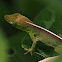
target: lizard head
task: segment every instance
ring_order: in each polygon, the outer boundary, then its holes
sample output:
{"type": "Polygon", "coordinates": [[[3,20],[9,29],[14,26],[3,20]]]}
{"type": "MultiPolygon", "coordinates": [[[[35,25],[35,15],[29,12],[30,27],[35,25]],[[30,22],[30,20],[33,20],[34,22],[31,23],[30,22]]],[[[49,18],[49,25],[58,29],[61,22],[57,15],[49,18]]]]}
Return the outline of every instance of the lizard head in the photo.
{"type": "Polygon", "coordinates": [[[30,25],[25,22],[29,22],[32,23],[32,21],[31,21],[26,17],[18,13],[14,13],[16,14],[6,15],[5,15],[4,19],[5,18],[7,22],[11,24],[17,28],[21,29],[22,28],[26,28],[28,26],[29,28],[30,25]]]}
{"type": "Polygon", "coordinates": [[[14,13],[16,14],[6,15],[4,17],[8,23],[12,24],[17,23],[16,20],[20,17],[18,16],[22,16],[18,13],[14,13]]]}

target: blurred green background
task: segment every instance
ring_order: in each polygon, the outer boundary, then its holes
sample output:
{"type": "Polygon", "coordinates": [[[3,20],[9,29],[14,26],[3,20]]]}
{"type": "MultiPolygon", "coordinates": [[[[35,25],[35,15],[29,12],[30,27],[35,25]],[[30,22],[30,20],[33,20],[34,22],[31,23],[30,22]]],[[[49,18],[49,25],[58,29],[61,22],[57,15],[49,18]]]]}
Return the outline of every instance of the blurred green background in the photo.
{"type": "Polygon", "coordinates": [[[27,17],[33,21],[34,23],[38,25],[46,28],[47,29],[48,29],[57,34],[62,34],[62,0],[0,0],[0,60],[1,60],[0,62],[38,62],[40,60],[45,58],[46,57],[59,55],[55,52],[54,53],[54,49],[51,47],[40,42],[38,42],[34,52],[33,51],[33,55],[31,57],[30,53],[29,53],[25,55],[24,56],[24,52],[27,52],[22,48],[22,44],[23,45],[28,48],[31,46],[32,42],[32,41],[27,33],[17,29],[5,21],[7,20],[4,19],[4,15],[16,13],[19,13],[27,17]]]}

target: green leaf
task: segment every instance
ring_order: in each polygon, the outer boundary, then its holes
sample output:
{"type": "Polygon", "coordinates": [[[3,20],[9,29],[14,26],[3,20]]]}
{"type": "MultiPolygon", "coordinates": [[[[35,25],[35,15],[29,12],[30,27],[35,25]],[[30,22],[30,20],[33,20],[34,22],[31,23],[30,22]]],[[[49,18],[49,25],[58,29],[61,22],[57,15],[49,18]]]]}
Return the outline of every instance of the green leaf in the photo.
{"type": "Polygon", "coordinates": [[[0,26],[0,62],[8,62],[8,58],[6,50],[7,51],[8,44],[7,46],[7,40],[2,29],[1,28],[0,26]]]}
{"type": "Polygon", "coordinates": [[[62,62],[62,55],[60,56],[55,60],[52,62],[62,62]]]}
{"type": "Polygon", "coordinates": [[[46,8],[42,10],[41,10],[39,14],[35,17],[34,22],[36,24],[40,26],[42,26],[46,28],[47,29],[49,29],[51,26],[55,21],[55,15],[54,11],[50,10],[46,8]],[[39,21],[39,22],[38,23],[38,21],[39,21]]]}

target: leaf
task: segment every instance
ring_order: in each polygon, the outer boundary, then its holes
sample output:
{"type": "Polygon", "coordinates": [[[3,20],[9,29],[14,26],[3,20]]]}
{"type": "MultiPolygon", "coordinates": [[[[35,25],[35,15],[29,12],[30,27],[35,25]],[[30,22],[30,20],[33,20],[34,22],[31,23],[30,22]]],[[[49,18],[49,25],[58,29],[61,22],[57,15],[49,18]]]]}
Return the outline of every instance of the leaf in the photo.
{"type": "Polygon", "coordinates": [[[60,56],[55,60],[52,62],[62,62],[62,55],[60,56]]]}
{"type": "Polygon", "coordinates": [[[46,8],[42,10],[41,10],[39,14],[35,17],[34,22],[35,24],[45,27],[47,29],[49,29],[51,26],[55,21],[55,15],[54,11],[50,10],[46,8]],[[38,23],[38,21],[39,21],[39,22],[38,23]]]}
{"type": "Polygon", "coordinates": [[[8,58],[6,50],[7,51],[8,44],[7,46],[7,40],[2,29],[1,28],[0,26],[0,62],[8,62],[8,58]]]}

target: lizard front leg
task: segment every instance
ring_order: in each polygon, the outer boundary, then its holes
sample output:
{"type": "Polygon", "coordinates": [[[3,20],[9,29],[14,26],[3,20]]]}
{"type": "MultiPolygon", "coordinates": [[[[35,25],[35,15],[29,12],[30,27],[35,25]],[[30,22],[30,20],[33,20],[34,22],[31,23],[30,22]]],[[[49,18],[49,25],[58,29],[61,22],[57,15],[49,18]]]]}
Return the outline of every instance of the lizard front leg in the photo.
{"type": "Polygon", "coordinates": [[[39,41],[37,37],[36,39],[36,37],[31,31],[29,34],[33,42],[32,46],[30,46],[32,47],[28,49],[26,48],[23,49],[27,51],[27,52],[23,54],[28,54],[26,53],[30,52],[32,56],[32,53],[35,48],[37,41],[39,41]]]}
{"type": "Polygon", "coordinates": [[[31,48],[28,49],[26,48],[23,49],[27,51],[27,52],[23,54],[28,54],[26,53],[30,52],[32,56],[32,53],[35,48],[37,42],[35,41],[34,41],[31,47],[31,48]]]}

